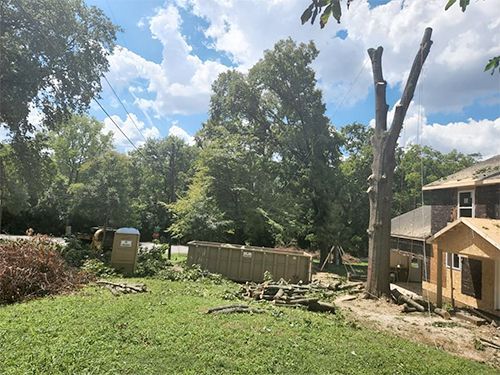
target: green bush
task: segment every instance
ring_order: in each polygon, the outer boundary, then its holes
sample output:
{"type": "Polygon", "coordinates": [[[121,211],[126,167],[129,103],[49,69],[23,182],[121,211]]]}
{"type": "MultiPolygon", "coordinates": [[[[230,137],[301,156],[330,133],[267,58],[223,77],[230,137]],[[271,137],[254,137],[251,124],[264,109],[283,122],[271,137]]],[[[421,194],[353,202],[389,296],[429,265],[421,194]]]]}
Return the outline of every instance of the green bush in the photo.
{"type": "Polygon", "coordinates": [[[107,266],[103,261],[96,259],[87,259],[80,268],[83,271],[87,272],[87,273],[96,277],[106,278],[107,277],[114,277],[119,275],[113,268],[107,266]]]}
{"type": "Polygon", "coordinates": [[[68,265],[75,267],[81,267],[87,259],[96,259],[99,257],[99,253],[92,248],[90,244],[86,244],[74,237],[71,237],[66,240],[66,244],[59,250],[61,255],[64,259],[68,265]]]}
{"type": "Polygon", "coordinates": [[[165,253],[168,251],[169,245],[166,244],[162,245],[155,245],[152,249],[148,250],[141,248],[139,250],[137,260],[135,276],[141,277],[154,276],[158,275],[160,271],[164,270],[168,267],[172,265],[170,261],[165,257],[165,253]]]}
{"type": "Polygon", "coordinates": [[[227,280],[222,276],[223,275],[207,272],[209,271],[204,270],[198,265],[189,266],[178,266],[168,267],[158,273],[158,277],[164,279],[174,281],[208,281],[213,284],[221,284],[227,280]]]}

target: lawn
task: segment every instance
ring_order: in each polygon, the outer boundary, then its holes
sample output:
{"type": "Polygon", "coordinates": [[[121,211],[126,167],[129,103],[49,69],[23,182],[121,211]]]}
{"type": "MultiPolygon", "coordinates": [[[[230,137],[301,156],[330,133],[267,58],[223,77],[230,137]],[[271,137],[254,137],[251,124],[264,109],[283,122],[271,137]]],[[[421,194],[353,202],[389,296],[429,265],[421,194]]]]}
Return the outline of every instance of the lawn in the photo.
{"type": "Polygon", "coordinates": [[[346,321],[339,315],[327,315],[261,304],[266,313],[253,315],[206,315],[206,308],[234,302],[223,299],[239,288],[234,284],[212,285],[207,283],[163,281],[144,279],[152,293],[114,296],[107,290],[88,287],[77,294],[37,300],[14,305],[0,307],[0,374],[260,374],[275,373],[298,374],[450,374],[494,374],[494,370],[488,366],[452,356],[442,351],[371,330],[360,328],[346,321]]]}

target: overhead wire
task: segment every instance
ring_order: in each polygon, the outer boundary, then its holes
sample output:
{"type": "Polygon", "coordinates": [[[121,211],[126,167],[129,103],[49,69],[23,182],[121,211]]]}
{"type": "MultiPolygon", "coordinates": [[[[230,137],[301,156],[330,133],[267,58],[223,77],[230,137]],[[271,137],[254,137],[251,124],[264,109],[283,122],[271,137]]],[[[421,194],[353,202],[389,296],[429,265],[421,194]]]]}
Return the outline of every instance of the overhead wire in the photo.
{"type": "MultiPolygon", "coordinates": [[[[103,77],[106,82],[121,105],[128,117],[132,122],[135,128],[145,141],[147,141],[147,139],[142,132],[134,119],[129,112],[111,84],[106,76],[103,73],[103,77]]],[[[113,22],[116,21],[116,18],[109,2],[106,0],[107,5],[113,22]]],[[[128,44],[127,40],[126,39],[124,34],[123,37],[124,41],[128,44]]]]}

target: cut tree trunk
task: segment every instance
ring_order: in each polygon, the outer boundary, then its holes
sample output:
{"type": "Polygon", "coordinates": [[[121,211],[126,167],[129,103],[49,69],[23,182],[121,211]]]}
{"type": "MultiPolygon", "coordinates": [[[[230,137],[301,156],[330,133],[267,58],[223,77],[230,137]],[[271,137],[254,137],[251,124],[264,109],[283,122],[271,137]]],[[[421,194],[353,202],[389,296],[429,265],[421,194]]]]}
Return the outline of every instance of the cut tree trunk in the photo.
{"type": "Polygon", "coordinates": [[[370,186],[367,191],[370,202],[370,215],[368,232],[369,240],[369,260],[366,292],[372,296],[379,297],[383,295],[390,296],[389,278],[390,264],[390,244],[392,196],[392,186],[395,164],[395,150],[407,111],[410,104],[424,63],[430,50],[432,29],[427,28],[409,74],[403,94],[400,101],[396,106],[393,120],[389,131],[387,127],[387,118],[388,106],[386,102],[386,90],[387,82],[383,79],[382,66],[382,58],[383,48],[369,49],[368,53],[371,59],[375,91],[375,131],[372,139],[373,153],[372,173],[368,181],[370,186]]]}

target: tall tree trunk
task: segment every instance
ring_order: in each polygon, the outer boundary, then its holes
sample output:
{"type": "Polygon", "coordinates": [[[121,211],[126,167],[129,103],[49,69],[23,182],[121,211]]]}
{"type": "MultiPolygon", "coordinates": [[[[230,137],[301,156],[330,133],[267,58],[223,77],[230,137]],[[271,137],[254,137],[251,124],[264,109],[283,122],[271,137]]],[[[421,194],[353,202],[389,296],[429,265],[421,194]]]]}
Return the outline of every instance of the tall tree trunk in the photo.
{"type": "Polygon", "coordinates": [[[377,297],[383,295],[389,296],[390,292],[389,282],[391,213],[393,192],[392,187],[395,164],[395,150],[407,111],[413,97],[419,76],[432,44],[431,38],[432,28],[426,28],[419,50],[415,58],[401,99],[395,108],[395,112],[391,127],[387,131],[387,118],[388,106],[386,102],[386,82],[383,77],[382,70],[382,58],[383,48],[369,49],[368,53],[371,59],[375,91],[375,132],[372,139],[373,153],[372,174],[369,178],[369,185],[368,192],[370,203],[370,215],[368,232],[369,238],[369,248],[368,275],[366,291],[371,295],[377,297]]]}

